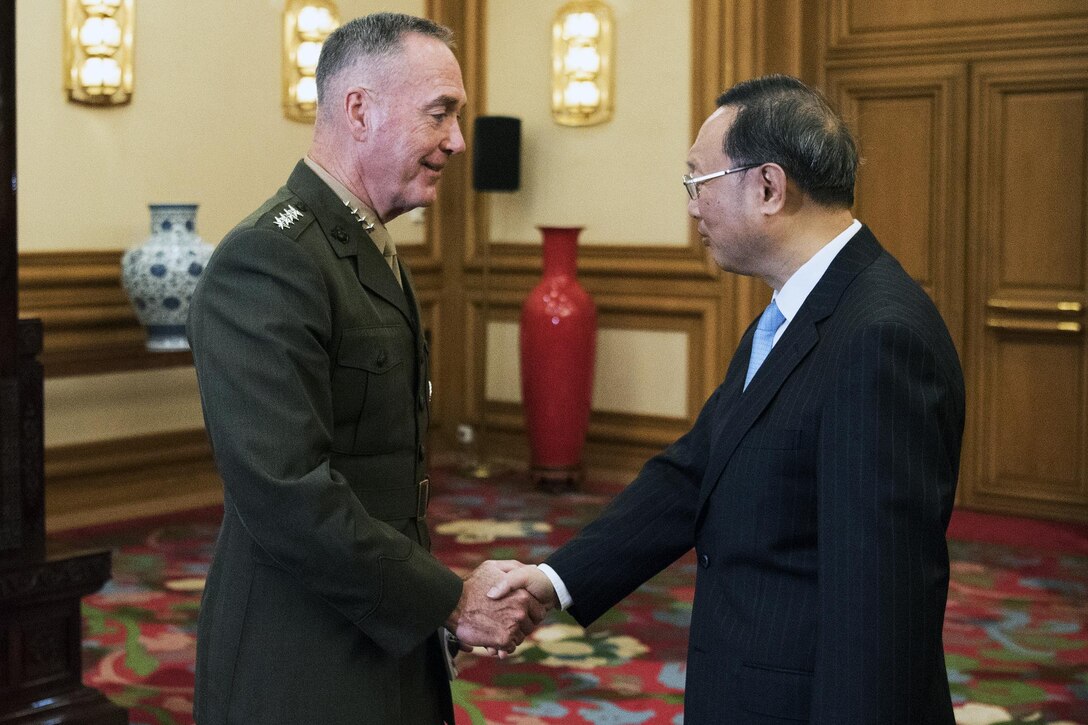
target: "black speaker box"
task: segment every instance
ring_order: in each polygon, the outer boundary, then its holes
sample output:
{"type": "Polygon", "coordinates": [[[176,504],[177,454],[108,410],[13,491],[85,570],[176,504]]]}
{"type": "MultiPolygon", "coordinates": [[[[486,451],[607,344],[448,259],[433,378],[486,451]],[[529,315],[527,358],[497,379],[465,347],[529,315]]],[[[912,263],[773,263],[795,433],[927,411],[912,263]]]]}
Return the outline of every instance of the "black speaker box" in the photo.
{"type": "Polygon", "coordinates": [[[520,152],[521,122],[519,118],[504,116],[480,116],[475,119],[474,128],[473,157],[473,188],[478,191],[515,191],[519,188],[520,176],[520,152]]]}

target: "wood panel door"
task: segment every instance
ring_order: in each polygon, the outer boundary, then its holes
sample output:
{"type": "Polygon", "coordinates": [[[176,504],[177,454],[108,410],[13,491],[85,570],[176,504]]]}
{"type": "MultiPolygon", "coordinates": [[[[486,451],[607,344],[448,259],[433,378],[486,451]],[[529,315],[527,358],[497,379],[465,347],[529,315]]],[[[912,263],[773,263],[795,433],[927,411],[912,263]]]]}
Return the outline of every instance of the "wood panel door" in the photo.
{"type": "Polygon", "coordinates": [[[831,69],[827,75],[828,94],[857,135],[861,159],[855,191],[855,217],[870,226],[876,236],[933,299],[943,315],[962,356],[963,328],[964,233],[965,201],[963,178],[966,168],[967,106],[967,66],[953,63],[918,66],[831,69]]]}
{"type": "Polygon", "coordinates": [[[968,222],[969,290],[969,416],[961,487],[963,503],[993,510],[1088,521],[1088,338],[1084,331],[1088,277],[1088,55],[1064,56],[972,63],[971,172],[967,180],[971,202],[968,222]]]}

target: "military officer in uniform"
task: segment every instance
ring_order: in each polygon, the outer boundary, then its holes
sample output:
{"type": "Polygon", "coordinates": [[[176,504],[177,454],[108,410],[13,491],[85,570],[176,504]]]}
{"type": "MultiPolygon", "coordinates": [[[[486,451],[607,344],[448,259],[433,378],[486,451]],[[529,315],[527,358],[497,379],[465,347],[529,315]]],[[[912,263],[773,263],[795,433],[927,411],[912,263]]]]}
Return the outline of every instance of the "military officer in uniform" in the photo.
{"type": "Polygon", "coordinates": [[[448,29],[412,16],[382,13],[349,21],[326,39],[317,72],[319,108],[312,146],[281,189],[227,235],[213,255],[192,300],[189,331],[208,432],[224,485],[224,518],[200,610],[194,717],[203,725],[228,723],[429,724],[454,721],[440,629],[448,626],[467,643],[511,650],[543,616],[542,606],[524,591],[494,604],[483,595],[513,563],[487,562],[464,580],[431,556],[425,520],[428,496],[424,443],[428,420],[428,353],[410,274],[399,260],[385,223],[408,210],[432,203],[443,166],[465,147],[457,118],[466,98],[448,29]]]}

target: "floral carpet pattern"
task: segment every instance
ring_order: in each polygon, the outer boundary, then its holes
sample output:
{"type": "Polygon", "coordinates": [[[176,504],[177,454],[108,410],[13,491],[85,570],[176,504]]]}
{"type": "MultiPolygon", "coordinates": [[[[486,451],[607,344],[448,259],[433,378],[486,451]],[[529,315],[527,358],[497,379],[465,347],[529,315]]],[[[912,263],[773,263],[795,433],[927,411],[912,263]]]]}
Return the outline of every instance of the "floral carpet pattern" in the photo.
{"type": "MultiPolygon", "coordinates": [[[[952,578],[945,628],[946,656],[958,725],[1088,725],[1088,528],[956,511],[950,530],[952,578]]],[[[459,725],[552,725],[560,723],[591,723],[595,725],[681,725],[688,626],[694,589],[695,561],[691,553],[661,573],[585,631],[565,614],[555,613],[506,661],[461,654],[453,690],[459,725]]],[[[84,598],[84,680],[129,710],[132,725],[185,725],[191,723],[195,626],[201,592],[222,511],[205,509],[158,519],[146,519],[67,532],[52,538],[83,547],[113,548],[113,578],[100,593],[84,598]]],[[[464,574],[486,559],[540,560],[589,521],[618,490],[618,485],[593,484],[585,493],[557,496],[534,492],[522,476],[511,475],[480,481],[441,472],[432,479],[431,523],[436,556],[464,574]]]]}

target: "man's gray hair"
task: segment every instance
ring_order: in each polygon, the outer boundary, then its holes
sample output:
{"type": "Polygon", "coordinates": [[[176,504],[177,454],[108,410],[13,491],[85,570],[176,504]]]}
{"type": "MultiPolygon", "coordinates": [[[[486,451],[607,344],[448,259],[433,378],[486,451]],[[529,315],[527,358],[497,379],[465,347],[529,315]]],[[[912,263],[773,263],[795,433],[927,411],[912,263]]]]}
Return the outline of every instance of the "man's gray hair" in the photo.
{"type": "Polygon", "coordinates": [[[341,26],[330,34],[323,44],[316,72],[316,79],[319,105],[328,90],[331,80],[362,57],[377,61],[383,60],[393,55],[400,49],[403,37],[409,33],[416,33],[437,39],[452,49],[453,45],[453,34],[450,29],[427,19],[400,13],[380,12],[356,18],[341,26]]]}

